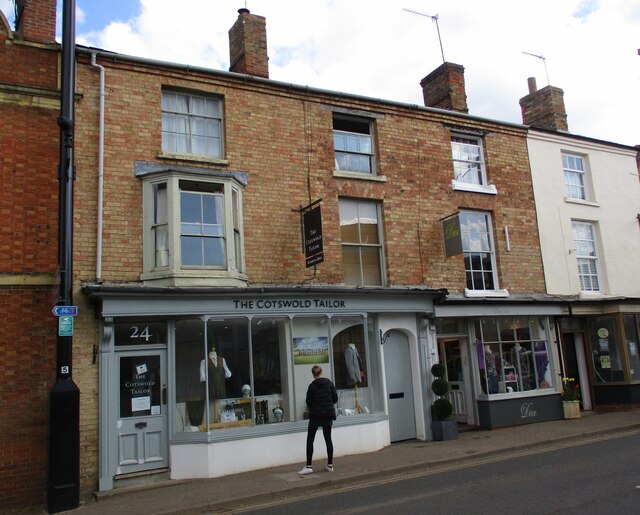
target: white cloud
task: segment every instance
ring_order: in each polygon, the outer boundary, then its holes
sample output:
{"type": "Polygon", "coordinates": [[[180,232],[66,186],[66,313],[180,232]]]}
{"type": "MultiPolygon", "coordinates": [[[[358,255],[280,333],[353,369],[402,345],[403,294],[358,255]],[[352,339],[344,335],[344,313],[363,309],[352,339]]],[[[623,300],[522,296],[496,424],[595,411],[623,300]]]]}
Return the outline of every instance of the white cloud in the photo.
{"type": "MultiPolygon", "coordinates": [[[[429,18],[403,11],[403,7],[431,15],[437,15],[446,60],[464,65],[470,114],[520,124],[519,98],[527,94],[527,78],[535,75],[539,87],[547,86],[546,67],[551,84],[564,90],[570,130],[574,133],[626,144],[640,144],[640,130],[636,121],[640,116],[640,58],[637,54],[640,5],[636,0],[541,0],[527,4],[505,0],[486,0],[479,2],[448,0],[390,2],[386,0],[316,0],[307,3],[296,0],[252,0],[247,3],[253,14],[266,16],[271,78],[280,81],[410,103],[423,103],[418,81],[442,63],[436,24],[429,18]],[[545,56],[545,61],[525,55],[523,51],[545,56]]],[[[141,0],[140,16],[108,24],[100,33],[78,34],[78,42],[127,54],[224,70],[229,69],[228,32],[244,2],[200,0],[141,0]]]]}

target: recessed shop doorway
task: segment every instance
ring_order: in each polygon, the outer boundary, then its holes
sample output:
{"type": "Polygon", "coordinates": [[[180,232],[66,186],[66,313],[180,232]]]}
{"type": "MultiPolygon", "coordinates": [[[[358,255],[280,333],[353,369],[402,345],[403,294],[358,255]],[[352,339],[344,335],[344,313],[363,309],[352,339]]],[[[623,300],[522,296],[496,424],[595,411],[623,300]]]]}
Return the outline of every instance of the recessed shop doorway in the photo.
{"type": "Polygon", "coordinates": [[[470,375],[468,354],[466,344],[466,340],[458,338],[439,339],[439,352],[441,363],[445,365],[446,371],[446,378],[450,386],[450,390],[447,396],[453,406],[453,412],[452,416],[457,422],[464,423],[469,423],[470,405],[470,388],[469,379],[470,375]]]}
{"type": "Polygon", "coordinates": [[[416,428],[413,389],[412,370],[408,337],[400,331],[390,331],[384,345],[384,360],[388,401],[390,436],[390,441],[394,442],[416,438],[416,428]]]}
{"type": "Polygon", "coordinates": [[[112,428],[115,438],[110,458],[110,469],[117,477],[168,467],[168,451],[167,382],[166,375],[167,354],[166,349],[121,350],[115,353],[111,391],[114,407],[112,428]]]}
{"type": "Polygon", "coordinates": [[[588,411],[592,409],[588,371],[584,341],[582,333],[574,333],[564,332],[562,335],[562,353],[564,368],[564,376],[576,380],[580,386],[582,409],[588,411]]]}

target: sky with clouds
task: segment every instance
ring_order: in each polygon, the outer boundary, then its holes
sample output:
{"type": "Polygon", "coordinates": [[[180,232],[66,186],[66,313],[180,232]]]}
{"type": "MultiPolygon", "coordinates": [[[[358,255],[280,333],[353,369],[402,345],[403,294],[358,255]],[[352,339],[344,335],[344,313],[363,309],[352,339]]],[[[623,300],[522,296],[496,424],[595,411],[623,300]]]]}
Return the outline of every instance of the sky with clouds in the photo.
{"type": "MultiPolygon", "coordinates": [[[[412,104],[423,104],[419,81],[442,63],[442,52],[446,61],[464,65],[469,113],[501,121],[522,123],[518,100],[528,93],[527,77],[535,77],[539,89],[549,84],[562,88],[571,133],[628,145],[640,145],[640,2],[636,0],[538,0],[534,2],[503,0],[77,0],[76,37],[77,43],[131,55],[222,70],[229,68],[228,31],[237,17],[237,10],[246,6],[254,14],[266,17],[270,75],[273,80],[412,104]]],[[[0,9],[12,21],[12,0],[0,0],[0,9]]]]}

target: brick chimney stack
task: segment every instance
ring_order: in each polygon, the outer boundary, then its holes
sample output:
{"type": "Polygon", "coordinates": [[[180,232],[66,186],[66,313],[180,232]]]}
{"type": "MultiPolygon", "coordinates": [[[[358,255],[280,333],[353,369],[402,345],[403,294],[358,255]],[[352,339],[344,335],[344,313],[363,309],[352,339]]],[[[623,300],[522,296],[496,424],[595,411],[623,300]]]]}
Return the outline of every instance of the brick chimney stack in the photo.
{"type": "Polygon", "coordinates": [[[15,0],[16,6],[16,31],[17,37],[26,41],[41,43],[55,43],[56,17],[56,0],[15,0]]]}
{"type": "Polygon", "coordinates": [[[460,65],[446,62],[421,80],[420,84],[423,90],[423,94],[425,106],[456,111],[464,113],[468,113],[467,100],[464,78],[464,67],[460,65]]]}
{"type": "Polygon", "coordinates": [[[564,93],[562,89],[551,86],[547,86],[538,91],[537,88],[535,78],[528,78],[529,94],[519,100],[521,108],[523,123],[530,126],[540,128],[556,131],[568,132],[567,116],[564,101],[564,93]]]}
{"type": "Polygon", "coordinates": [[[262,77],[269,78],[267,45],[265,17],[252,15],[248,9],[242,8],[238,10],[239,15],[237,20],[229,31],[230,55],[230,71],[262,77]]]}

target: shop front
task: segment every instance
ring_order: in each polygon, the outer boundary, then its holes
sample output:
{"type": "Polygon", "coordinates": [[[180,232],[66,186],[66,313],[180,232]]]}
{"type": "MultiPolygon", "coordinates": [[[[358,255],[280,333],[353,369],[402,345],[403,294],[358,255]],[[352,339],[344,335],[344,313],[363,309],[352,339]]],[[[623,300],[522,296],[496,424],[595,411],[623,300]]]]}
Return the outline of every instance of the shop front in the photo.
{"type": "Polygon", "coordinates": [[[565,375],[575,379],[580,386],[582,409],[590,409],[592,404],[597,409],[630,409],[640,407],[640,305],[635,301],[631,300],[624,302],[618,300],[605,302],[572,302],[566,316],[560,322],[565,375]]]}
{"type": "Polygon", "coordinates": [[[561,381],[558,354],[553,331],[554,318],[561,313],[560,305],[546,304],[542,305],[498,304],[444,304],[436,307],[436,329],[440,362],[445,364],[451,389],[449,396],[454,408],[454,417],[460,422],[489,429],[560,419],[563,415],[561,397],[561,381]]]}
{"type": "MultiPolygon", "coordinates": [[[[436,347],[427,320],[434,314],[433,299],[442,295],[442,291],[425,289],[268,288],[254,289],[189,289],[93,285],[84,290],[99,304],[101,313],[100,378],[100,490],[110,490],[118,480],[164,470],[174,479],[220,476],[278,465],[298,463],[304,459],[307,411],[304,399],[314,363],[320,365],[339,390],[335,428],[335,456],[379,450],[394,441],[412,438],[427,439],[428,415],[423,397],[429,360],[427,349],[436,347]]],[[[322,446],[316,449],[321,460],[322,446]]]]}

